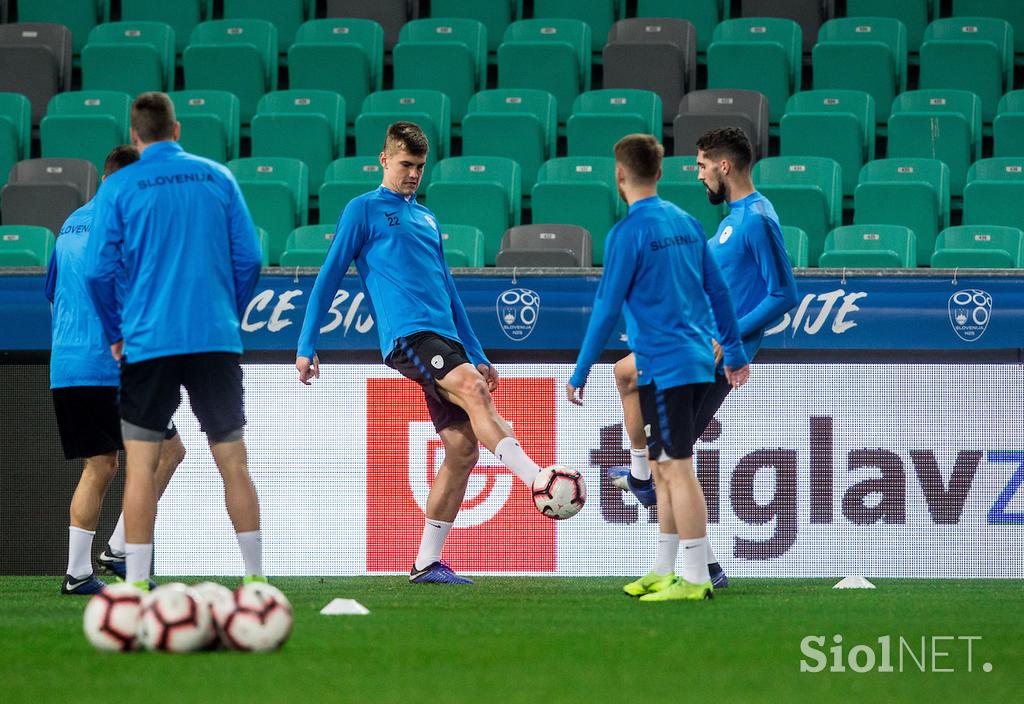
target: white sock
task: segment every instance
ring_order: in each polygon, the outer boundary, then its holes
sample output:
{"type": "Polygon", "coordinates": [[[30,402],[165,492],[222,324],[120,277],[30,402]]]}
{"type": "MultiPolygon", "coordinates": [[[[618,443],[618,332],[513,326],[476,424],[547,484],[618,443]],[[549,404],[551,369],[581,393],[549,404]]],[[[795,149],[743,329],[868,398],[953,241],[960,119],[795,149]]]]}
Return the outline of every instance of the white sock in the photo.
{"type": "Polygon", "coordinates": [[[126,567],[126,575],[125,582],[132,583],[149,580],[150,575],[150,570],[152,562],[153,548],[153,543],[139,544],[125,543],[126,567]]]}
{"type": "Polygon", "coordinates": [[[705,536],[705,547],[706,561],[708,565],[714,564],[718,562],[711,545],[709,539],[705,536]]]}
{"type": "Polygon", "coordinates": [[[515,437],[510,436],[504,438],[496,444],[495,455],[500,461],[512,470],[515,475],[529,487],[533,486],[533,481],[541,469],[522,449],[515,437]]]}
{"type": "Polygon", "coordinates": [[[674,568],[680,541],[678,534],[668,534],[660,533],[658,541],[656,557],[654,564],[651,571],[660,575],[666,575],[674,572],[674,568]]]}
{"type": "Polygon", "coordinates": [[[95,532],[86,530],[69,525],[69,545],[67,574],[76,579],[81,579],[93,574],[91,553],[93,540],[95,532]]]}
{"type": "Polygon", "coordinates": [[[648,457],[648,452],[646,448],[640,449],[630,448],[631,469],[630,473],[634,479],[645,481],[651,479],[651,472],[648,457]]]}
{"type": "Polygon", "coordinates": [[[115,555],[122,556],[125,554],[125,537],[124,516],[123,511],[119,516],[115,527],[109,539],[108,544],[110,549],[115,555]]]}
{"type": "Polygon", "coordinates": [[[710,577],[706,557],[706,537],[691,539],[681,539],[680,544],[683,549],[683,579],[693,584],[702,584],[709,581],[710,577]]]}
{"type": "Polygon", "coordinates": [[[453,526],[453,522],[449,522],[426,518],[419,549],[414,566],[417,571],[425,568],[434,562],[439,561],[445,540],[453,526]]]}
{"type": "Polygon", "coordinates": [[[236,533],[236,537],[242,554],[246,576],[263,576],[262,565],[261,531],[257,529],[253,531],[241,532],[236,533]]]}

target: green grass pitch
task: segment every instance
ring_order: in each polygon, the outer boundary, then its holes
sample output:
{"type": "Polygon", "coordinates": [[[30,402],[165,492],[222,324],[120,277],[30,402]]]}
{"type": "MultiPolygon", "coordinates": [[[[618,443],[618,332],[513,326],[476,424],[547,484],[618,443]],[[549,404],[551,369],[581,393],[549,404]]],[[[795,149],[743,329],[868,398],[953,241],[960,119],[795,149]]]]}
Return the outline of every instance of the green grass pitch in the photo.
{"type": "Polygon", "coordinates": [[[59,578],[0,577],[0,678],[3,702],[202,702],[365,702],[536,703],[675,702],[899,702],[1020,701],[1024,680],[1021,627],[1024,590],[1016,581],[876,580],[877,590],[831,590],[834,580],[739,579],[707,603],[642,604],[621,594],[622,578],[479,578],[475,587],[409,585],[403,577],[283,578],[272,580],[289,596],[296,613],[292,638],[279,653],[261,655],[224,652],[174,656],[148,653],[104,654],[93,651],[80,630],[85,599],[59,596],[59,578]],[[864,644],[881,659],[880,637],[891,636],[893,672],[852,673],[845,658],[852,647],[864,644]],[[825,636],[826,670],[816,673],[801,672],[801,641],[808,635],[825,636]],[[320,616],[318,610],[334,597],[356,598],[372,612],[366,616],[320,616]],[[901,673],[897,647],[900,636],[919,651],[921,636],[926,638],[925,673],[904,649],[901,673]],[[842,635],[845,672],[830,672],[835,634],[842,635]]]}

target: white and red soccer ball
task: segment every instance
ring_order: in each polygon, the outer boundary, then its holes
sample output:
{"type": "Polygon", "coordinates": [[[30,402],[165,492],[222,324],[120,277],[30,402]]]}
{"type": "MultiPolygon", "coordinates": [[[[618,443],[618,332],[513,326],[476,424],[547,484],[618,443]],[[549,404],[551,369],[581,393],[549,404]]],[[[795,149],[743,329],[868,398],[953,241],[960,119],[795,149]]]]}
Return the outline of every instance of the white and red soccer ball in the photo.
{"type": "Polygon", "coordinates": [[[130,651],[139,648],[137,636],[141,612],[141,603],[144,593],[136,587],[127,583],[118,583],[106,586],[102,591],[91,598],[85,609],[83,619],[83,627],[86,637],[97,649],[105,651],[130,651]]]}
{"type": "Polygon", "coordinates": [[[289,601],[279,589],[267,583],[248,583],[238,588],[234,594],[234,607],[222,615],[218,613],[218,624],[224,643],[235,650],[265,652],[278,649],[289,638],[293,622],[292,608],[289,601]]]}
{"type": "Polygon", "coordinates": [[[138,636],[141,644],[148,650],[178,653],[195,651],[207,646],[210,642],[214,627],[209,608],[204,598],[192,588],[180,583],[170,583],[159,586],[143,598],[138,636]]]}
{"type": "Polygon", "coordinates": [[[533,482],[532,495],[537,508],[543,515],[555,520],[567,519],[577,514],[586,502],[586,484],[579,471],[558,464],[541,470],[533,482]]]}

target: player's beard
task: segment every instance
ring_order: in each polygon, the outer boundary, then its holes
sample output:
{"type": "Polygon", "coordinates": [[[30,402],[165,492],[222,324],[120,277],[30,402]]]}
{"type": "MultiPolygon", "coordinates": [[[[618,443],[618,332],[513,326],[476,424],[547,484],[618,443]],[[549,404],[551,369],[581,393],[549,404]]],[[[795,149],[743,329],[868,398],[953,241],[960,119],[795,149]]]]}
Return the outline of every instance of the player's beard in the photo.
{"type": "Polygon", "coordinates": [[[719,205],[725,201],[727,197],[725,184],[724,180],[719,181],[717,189],[713,191],[705,184],[706,189],[709,202],[713,205],[719,205]]]}

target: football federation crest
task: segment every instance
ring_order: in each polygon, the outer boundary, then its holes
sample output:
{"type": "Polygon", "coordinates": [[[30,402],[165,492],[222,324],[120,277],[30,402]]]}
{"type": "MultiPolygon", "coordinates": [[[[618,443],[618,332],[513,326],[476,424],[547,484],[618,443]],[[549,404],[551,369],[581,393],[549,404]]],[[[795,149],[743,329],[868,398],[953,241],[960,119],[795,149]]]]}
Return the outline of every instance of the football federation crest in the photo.
{"type": "Polygon", "coordinates": [[[975,342],[982,336],[987,328],[992,312],[992,296],[986,292],[978,289],[966,289],[954,293],[950,298],[948,304],[948,312],[951,325],[958,337],[967,342],[975,342]]]}
{"type": "Polygon", "coordinates": [[[425,219],[432,228],[436,231],[438,230],[438,226],[434,218],[429,215],[424,215],[425,219]]]}
{"type": "Polygon", "coordinates": [[[511,340],[517,342],[524,340],[531,334],[538,320],[540,307],[540,295],[533,290],[522,288],[507,289],[499,295],[496,304],[497,314],[502,331],[511,340]]]}
{"type": "Polygon", "coordinates": [[[729,238],[733,232],[733,228],[731,225],[725,227],[722,231],[719,240],[720,244],[724,244],[729,238]]]}

